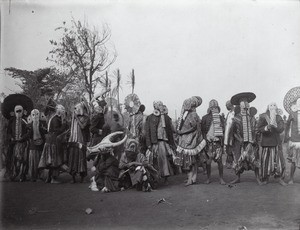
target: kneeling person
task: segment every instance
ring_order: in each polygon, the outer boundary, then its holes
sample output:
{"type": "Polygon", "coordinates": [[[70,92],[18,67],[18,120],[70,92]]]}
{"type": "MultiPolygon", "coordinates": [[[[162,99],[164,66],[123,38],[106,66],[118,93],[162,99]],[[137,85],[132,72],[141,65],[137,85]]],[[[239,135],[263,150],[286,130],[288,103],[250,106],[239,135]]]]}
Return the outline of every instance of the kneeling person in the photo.
{"type": "Polygon", "coordinates": [[[132,187],[136,187],[137,190],[151,191],[153,187],[156,187],[158,176],[157,171],[151,166],[146,158],[143,153],[138,153],[138,142],[133,139],[128,140],[125,152],[122,153],[121,158],[119,163],[119,167],[121,171],[119,176],[120,188],[125,189],[132,187]]]}

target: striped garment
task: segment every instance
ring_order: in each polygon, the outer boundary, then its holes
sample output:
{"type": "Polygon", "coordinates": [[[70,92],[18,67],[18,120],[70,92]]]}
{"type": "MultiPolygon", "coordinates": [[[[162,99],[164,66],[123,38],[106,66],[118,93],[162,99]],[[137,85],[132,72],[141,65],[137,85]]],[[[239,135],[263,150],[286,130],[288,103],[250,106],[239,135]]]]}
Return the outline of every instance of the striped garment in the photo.
{"type": "Polygon", "coordinates": [[[253,142],[252,137],[250,118],[250,117],[246,112],[244,113],[241,112],[242,117],[243,133],[243,141],[246,142],[251,142],[251,143],[253,142]]]}
{"type": "Polygon", "coordinates": [[[281,162],[281,160],[279,156],[278,155],[278,147],[263,147],[262,151],[261,160],[261,174],[263,179],[264,179],[269,176],[282,176],[282,174],[284,170],[284,162],[281,162]]]}
{"type": "Polygon", "coordinates": [[[219,113],[213,112],[212,113],[213,121],[214,133],[214,137],[222,137],[223,135],[223,130],[221,126],[221,122],[219,113]]]}
{"type": "Polygon", "coordinates": [[[20,118],[16,118],[16,122],[15,133],[15,140],[19,140],[21,138],[22,130],[22,119],[20,118]]]}
{"type": "MultiPolygon", "coordinates": [[[[72,121],[71,128],[70,136],[68,142],[83,143],[84,143],[83,138],[82,130],[81,129],[77,120],[73,117],[72,121]]],[[[74,114],[73,116],[75,116],[74,114]]],[[[80,119],[79,117],[78,119],[80,119]]]]}

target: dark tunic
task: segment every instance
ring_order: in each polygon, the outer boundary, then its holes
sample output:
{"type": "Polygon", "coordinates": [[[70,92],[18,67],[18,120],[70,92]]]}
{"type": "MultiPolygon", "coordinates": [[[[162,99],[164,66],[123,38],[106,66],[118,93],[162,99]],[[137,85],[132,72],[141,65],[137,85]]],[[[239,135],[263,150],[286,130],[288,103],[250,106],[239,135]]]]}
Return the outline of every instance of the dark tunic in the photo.
{"type": "Polygon", "coordinates": [[[44,146],[42,154],[39,165],[39,168],[57,168],[61,166],[63,162],[63,155],[62,148],[58,145],[57,138],[60,134],[64,133],[67,129],[67,125],[66,123],[62,124],[61,118],[56,115],[50,120],[49,130],[47,135],[46,133],[46,142],[44,146]]]}
{"type": "MultiPolygon", "coordinates": [[[[16,140],[16,118],[14,117],[9,120],[7,128],[7,137],[9,145],[7,157],[6,162],[6,168],[11,179],[15,178],[20,172],[20,165],[19,163],[26,165],[28,160],[28,138],[26,134],[27,134],[27,126],[26,122],[22,119],[21,120],[21,134],[19,140],[16,140]]],[[[26,172],[26,167],[23,167],[23,171],[20,173],[24,176],[26,172]]]]}
{"type": "Polygon", "coordinates": [[[101,189],[105,187],[109,189],[111,191],[118,191],[119,189],[118,183],[119,171],[120,173],[119,167],[119,163],[117,159],[109,153],[101,153],[103,154],[98,154],[94,162],[94,166],[96,167],[96,172],[95,179],[98,186],[101,189]]]}
{"type": "Polygon", "coordinates": [[[99,130],[103,130],[102,129],[105,123],[104,114],[102,113],[97,113],[92,116],[90,127],[90,131],[92,135],[90,146],[94,146],[99,143],[100,143],[104,136],[100,134],[99,135],[99,130]]]}

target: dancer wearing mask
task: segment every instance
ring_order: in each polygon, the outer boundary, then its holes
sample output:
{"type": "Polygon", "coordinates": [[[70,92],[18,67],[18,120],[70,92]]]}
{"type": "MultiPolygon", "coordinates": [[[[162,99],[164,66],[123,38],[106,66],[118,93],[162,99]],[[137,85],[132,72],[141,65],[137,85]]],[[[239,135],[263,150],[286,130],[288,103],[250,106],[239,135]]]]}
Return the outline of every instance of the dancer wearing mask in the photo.
{"type": "Polygon", "coordinates": [[[256,137],[257,137],[256,122],[254,116],[250,116],[249,110],[250,106],[249,103],[253,101],[256,97],[255,93],[249,92],[245,92],[234,95],[231,99],[231,103],[239,108],[235,111],[238,111],[234,117],[232,126],[234,139],[233,142],[234,164],[233,167],[237,176],[231,183],[240,183],[240,176],[244,170],[253,170],[258,184],[262,184],[259,177],[259,170],[260,166],[259,159],[259,149],[256,137]]]}
{"type": "Polygon", "coordinates": [[[223,169],[222,156],[223,152],[224,132],[224,120],[220,113],[220,108],[217,101],[213,99],[209,103],[208,113],[202,119],[201,124],[202,132],[207,144],[204,152],[206,160],[207,180],[205,183],[209,184],[211,181],[211,164],[213,160],[218,164],[219,176],[221,186],[226,184],[223,178],[223,169]]]}
{"type": "Polygon", "coordinates": [[[76,174],[79,174],[81,178],[80,182],[83,182],[84,178],[87,174],[87,170],[86,151],[87,143],[89,140],[89,127],[90,123],[89,116],[89,109],[87,104],[83,99],[81,102],[75,105],[72,117],[71,126],[70,136],[68,142],[68,163],[69,171],[72,176],[72,183],[76,183],[76,174]]]}
{"type": "Polygon", "coordinates": [[[300,168],[300,87],[295,87],[290,90],[289,90],[285,96],[284,101],[284,106],[285,110],[289,113],[289,115],[286,126],[285,135],[285,142],[288,142],[288,161],[291,163],[290,176],[288,184],[293,184],[294,182],[294,176],[296,168],[300,168]]]}
{"type": "Polygon", "coordinates": [[[57,143],[57,136],[58,136],[67,130],[67,126],[65,118],[65,108],[61,105],[57,104],[56,107],[56,111],[55,115],[51,117],[48,123],[48,133],[46,136],[46,142],[44,146],[41,158],[39,164],[39,169],[49,169],[48,176],[45,183],[58,183],[57,178],[59,174],[60,167],[61,167],[63,163],[62,157],[63,159],[62,153],[58,151],[60,149],[57,143]]]}
{"type": "Polygon", "coordinates": [[[174,154],[175,145],[173,135],[173,131],[171,118],[167,115],[163,113],[164,109],[163,103],[160,101],[155,101],[153,104],[154,108],[154,112],[147,117],[145,126],[146,138],[146,144],[148,148],[152,153],[150,157],[149,162],[153,163],[154,168],[159,171],[160,176],[163,178],[165,183],[168,183],[168,177],[174,174],[169,161],[168,158],[169,155],[173,156],[174,154]]]}
{"type": "Polygon", "coordinates": [[[39,110],[35,109],[33,109],[30,116],[31,118],[31,123],[28,124],[28,132],[27,134],[30,141],[29,150],[28,171],[29,176],[31,181],[34,182],[39,178],[39,172],[38,167],[41,156],[45,142],[45,135],[47,132],[47,122],[40,119],[40,114],[39,110]]]}
{"type": "Polygon", "coordinates": [[[206,145],[206,141],[204,140],[202,136],[200,118],[196,112],[196,108],[202,104],[202,99],[198,96],[193,96],[193,97],[186,99],[183,103],[180,117],[179,122],[177,128],[178,140],[178,144],[176,152],[176,156],[174,159],[175,164],[182,167],[187,173],[188,178],[185,187],[196,183],[197,175],[198,164],[197,163],[198,159],[198,155],[206,145]]]}
{"type": "Polygon", "coordinates": [[[280,115],[277,114],[278,109],[276,103],[269,103],[266,113],[261,114],[258,121],[258,130],[261,134],[261,145],[262,149],[261,158],[261,175],[263,183],[265,184],[269,182],[269,177],[273,175],[280,178],[279,183],[282,185],[286,185],[283,180],[284,174],[284,163],[280,161],[283,160],[279,156],[279,152],[278,147],[281,143],[280,139],[280,135],[284,130],[284,125],[283,120],[280,115]]]}

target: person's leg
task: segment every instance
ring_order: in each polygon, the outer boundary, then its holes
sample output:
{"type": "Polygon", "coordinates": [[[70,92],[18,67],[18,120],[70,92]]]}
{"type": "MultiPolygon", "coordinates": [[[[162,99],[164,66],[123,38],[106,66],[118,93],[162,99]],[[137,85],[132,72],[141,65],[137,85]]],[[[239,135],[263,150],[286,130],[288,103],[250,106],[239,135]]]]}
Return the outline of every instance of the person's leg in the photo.
{"type": "Polygon", "coordinates": [[[81,173],[80,174],[80,183],[83,183],[84,181],[84,177],[85,179],[86,174],[87,173],[83,172],[81,173]]]}
{"type": "Polygon", "coordinates": [[[289,184],[293,184],[294,182],[294,175],[296,168],[295,162],[292,162],[291,164],[290,173],[290,177],[288,183],[289,184]]]}
{"type": "Polygon", "coordinates": [[[240,183],[240,174],[239,172],[236,176],[236,178],[232,181],[229,183],[232,184],[240,183]]]}
{"type": "Polygon", "coordinates": [[[192,167],[192,165],[187,173],[187,180],[185,184],[185,186],[193,185],[192,184],[192,175],[193,177],[192,173],[193,175],[192,167]]]}
{"type": "Polygon", "coordinates": [[[211,162],[212,161],[206,163],[207,181],[206,179],[205,184],[209,184],[211,182],[210,177],[211,179],[211,162]]]}
{"type": "Polygon", "coordinates": [[[52,168],[52,174],[51,183],[54,184],[60,183],[57,179],[57,178],[59,174],[59,169],[58,168],[54,168],[53,170],[52,168]]]}
{"type": "Polygon", "coordinates": [[[72,173],[71,175],[72,177],[72,181],[71,182],[72,184],[76,183],[76,173],[72,173]]]}
{"type": "Polygon", "coordinates": [[[220,183],[221,185],[225,185],[226,184],[223,178],[223,167],[222,158],[219,158],[221,159],[217,162],[218,164],[219,175],[220,183]]]}
{"type": "Polygon", "coordinates": [[[196,183],[198,170],[198,166],[197,161],[193,166],[192,182],[194,185],[196,183]]]}
{"type": "Polygon", "coordinates": [[[52,174],[52,169],[50,169],[49,168],[48,173],[45,183],[50,183],[51,182],[52,174]]]}
{"type": "Polygon", "coordinates": [[[282,144],[279,144],[278,149],[277,155],[276,156],[276,160],[277,168],[279,176],[279,184],[283,185],[281,186],[285,186],[288,184],[284,181],[285,175],[285,163],[283,155],[283,149],[282,144]]]}
{"type": "Polygon", "coordinates": [[[255,171],[255,174],[256,180],[259,185],[263,185],[265,183],[262,183],[259,177],[259,168],[256,167],[254,171],[255,171]]]}

